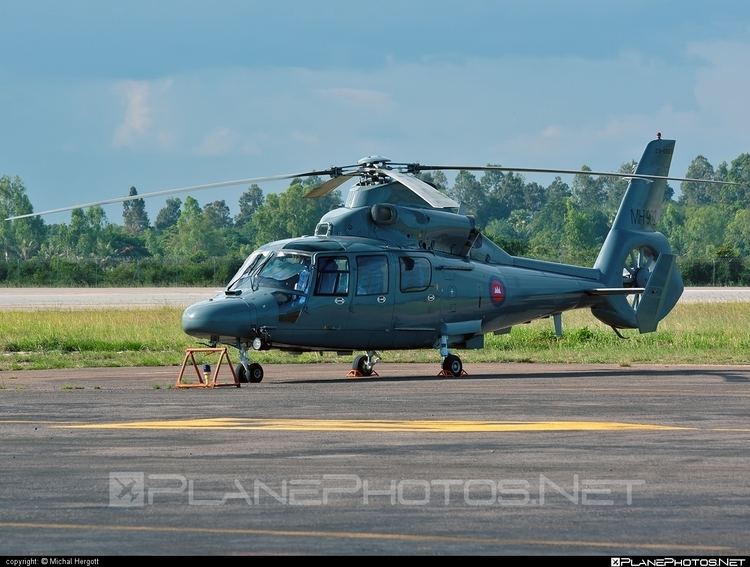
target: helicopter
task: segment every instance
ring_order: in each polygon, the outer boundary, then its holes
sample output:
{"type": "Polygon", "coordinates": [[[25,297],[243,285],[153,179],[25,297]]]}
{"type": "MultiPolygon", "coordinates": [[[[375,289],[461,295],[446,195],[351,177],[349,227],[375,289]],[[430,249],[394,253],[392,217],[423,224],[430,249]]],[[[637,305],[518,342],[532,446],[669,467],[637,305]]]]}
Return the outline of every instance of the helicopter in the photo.
{"type": "Polygon", "coordinates": [[[251,253],[220,294],[187,307],[182,314],[183,331],[214,346],[221,344],[238,348],[240,361],[235,370],[240,382],[260,383],[265,375],[261,364],[251,361],[251,352],[274,348],[289,352],[324,351],[353,355],[352,376],[372,376],[381,351],[408,349],[435,349],[441,358],[440,375],[458,377],[465,374],[462,361],[453,349],[482,349],[486,333],[508,334],[513,326],[552,317],[557,335],[561,334],[561,313],[583,307],[621,336],[620,329],[637,329],[640,333],[652,332],[680,299],[684,286],[669,242],[656,229],[668,180],[705,181],[668,176],[675,143],[658,135],[646,147],[633,174],[540,168],[397,163],[378,155],[364,157],[355,164],[321,170],[192,186],[102,201],[14,217],[21,218],[78,208],[188,191],[275,180],[327,175],[331,178],[310,190],[304,197],[318,199],[354,179],[344,206],[323,214],[312,235],[267,243],[251,253]],[[511,255],[482,234],[471,215],[461,214],[459,203],[416,176],[422,172],[436,170],[503,171],[605,175],[629,179],[628,187],[593,267],[582,267],[511,255]]]}

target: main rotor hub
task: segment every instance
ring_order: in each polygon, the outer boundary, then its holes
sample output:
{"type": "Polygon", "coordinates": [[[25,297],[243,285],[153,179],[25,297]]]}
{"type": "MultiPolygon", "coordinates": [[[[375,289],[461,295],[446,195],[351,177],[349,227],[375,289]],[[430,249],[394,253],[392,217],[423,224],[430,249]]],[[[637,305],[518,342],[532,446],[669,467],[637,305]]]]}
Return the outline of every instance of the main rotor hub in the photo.
{"type": "Polygon", "coordinates": [[[382,172],[374,171],[376,169],[392,169],[386,165],[392,161],[390,159],[376,155],[364,157],[358,160],[360,181],[358,185],[363,186],[379,185],[387,182],[388,178],[382,172]]]}
{"type": "Polygon", "coordinates": [[[362,158],[357,161],[358,165],[365,167],[385,167],[387,163],[391,162],[391,160],[387,158],[380,156],[375,155],[371,156],[367,156],[362,158]]]}

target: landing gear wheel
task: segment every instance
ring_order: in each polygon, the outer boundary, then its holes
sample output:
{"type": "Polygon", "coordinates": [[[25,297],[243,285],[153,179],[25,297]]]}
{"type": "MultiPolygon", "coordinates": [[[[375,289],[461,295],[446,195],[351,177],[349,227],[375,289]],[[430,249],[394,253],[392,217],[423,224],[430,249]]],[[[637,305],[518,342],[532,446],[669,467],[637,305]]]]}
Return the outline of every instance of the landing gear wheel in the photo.
{"type": "Polygon", "coordinates": [[[248,383],[248,379],[246,371],[244,366],[240,363],[235,366],[235,374],[237,378],[240,383],[248,383]]]}
{"type": "Polygon", "coordinates": [[[263,380],[264,372],[261,365],[257,363],[253,363],[249,365],[249,375],[244,366],[240,363],[235,366],[235,373],[240,383],[259,383],[263,380]]]}
{"type": "Polygon", "coordinates": [[[352,366],[352,370],[356,371],[362,376],[371,376],[373,372],[373,365],[369,364],[369,357],[366,355],[360,355],[354,358],[352,366]]]}
{"type": "Polygon", "coordinates": [[[457,377],[461,376],[463,368],[461,359],[457,355],[450,354],[443,359],[442,368],[445,374],[450,375],[457,377]]]}
{"type": "Polygon", "coordinates": [[[249,364],[249,383],[259,383],[263,380],[264,374],[263,368],[260,364],[256,363],[249,364]]]}

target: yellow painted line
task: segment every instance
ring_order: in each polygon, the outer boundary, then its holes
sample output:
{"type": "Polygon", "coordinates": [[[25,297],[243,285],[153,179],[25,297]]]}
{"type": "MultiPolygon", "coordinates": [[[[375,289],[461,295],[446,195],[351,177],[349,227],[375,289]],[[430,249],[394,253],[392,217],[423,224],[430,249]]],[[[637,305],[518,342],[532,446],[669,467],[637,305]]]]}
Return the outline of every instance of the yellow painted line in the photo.
{"type": "Polygon", "coordinates": [[[514,432],[606,431],[659,431],[690,430],[694,428],[654,424],[588,421],[482,421],[420,420],[352,420],[212,418],[211,418],[204,419],[185,419],[63,425],[57,427],[80,429],[138,429],[183,430],[201,429],[210,430],[251,430],[357,432],[451,432],[455,433],[514,432]]]}
{"type": "Polygon", "coordinates": [[[320,530],[296,530],[237,528],[212,528],[185,526],[110,525],[102,524],[50,523],[21,522],[0,522],[0,528],[43,530],[47,529],[166,533],[186,533],[220,535],[237,535],[283,537],[347,539],[379,540],[384,541],[425,542],[489,544],[501,546],[516,545],[570,547],[615,548],[684,551],[723,552],[733,551],[730,547],[660,543],[622,542],[573,540],[511,539],[469,536],[457,536],[430,534],[407,534],[376,532],[328,531],[320,530]]]}

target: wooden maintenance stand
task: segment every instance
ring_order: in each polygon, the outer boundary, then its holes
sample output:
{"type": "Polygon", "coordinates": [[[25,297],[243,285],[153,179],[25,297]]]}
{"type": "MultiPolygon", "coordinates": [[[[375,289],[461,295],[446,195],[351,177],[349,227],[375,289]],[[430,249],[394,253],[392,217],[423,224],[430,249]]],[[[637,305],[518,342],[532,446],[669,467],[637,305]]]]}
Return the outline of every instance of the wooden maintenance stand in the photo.
{"type": "Polygon", "coordinates": [[[241,387],[239,380],[229,358],[226,346],[217,348],[190,348],[186,349],[184,358],[175,386],[178,388],[211,388],[228,386],[241,387]],[[208,353],[219,354],[218,360],[214,366],[211,375],[207,377],[201,371],[198,364],[195,359],[194,353],[208,353]],[[234,381],[233,383],[218,383],[219,371],[224,360],[226,361],[234,381]],[[182,379],[189,360],[190,360],[198,378],[198,383],[183,383],[182,379]]]}

